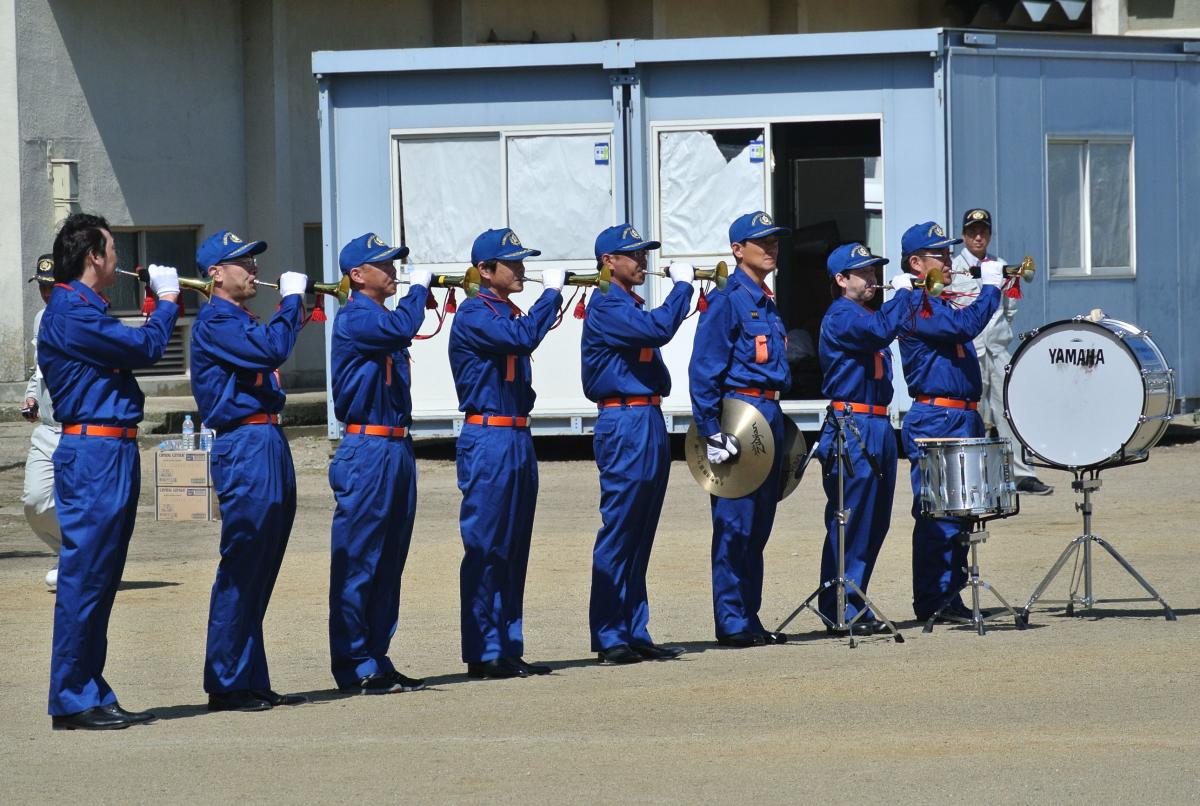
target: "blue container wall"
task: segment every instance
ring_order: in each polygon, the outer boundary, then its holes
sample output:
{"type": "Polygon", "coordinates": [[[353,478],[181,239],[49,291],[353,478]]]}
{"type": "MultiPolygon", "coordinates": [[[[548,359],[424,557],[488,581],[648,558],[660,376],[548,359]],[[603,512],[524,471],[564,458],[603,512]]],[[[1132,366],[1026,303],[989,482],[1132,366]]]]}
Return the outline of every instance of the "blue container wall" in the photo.
{"type": "Polygon", "coordinates": [[[1148,329],[1178,375],[1180,397],[1200,397],[1200,318],[1192,306],[1200,299],[1200,229],[1195,223],[1200,212],[1200,140],[1196,133],[1200,115],[1200,66],[1193,62],[962,54],[956,50],[950,57],[949,93],[951,214],[957,224],[964,209],[977,206],[990,208],[996,217],[993,250],[1012,262],[1029,253],[1043,270],[1048,257],[1045,162],[1047,135],[1121,135],[1133,137],[1137,278],[1087,279],[1050,278],[1042,269],[1021,302],[1014,329],[1018,332],[1102,307],[1109,315],[1148,329]]]}

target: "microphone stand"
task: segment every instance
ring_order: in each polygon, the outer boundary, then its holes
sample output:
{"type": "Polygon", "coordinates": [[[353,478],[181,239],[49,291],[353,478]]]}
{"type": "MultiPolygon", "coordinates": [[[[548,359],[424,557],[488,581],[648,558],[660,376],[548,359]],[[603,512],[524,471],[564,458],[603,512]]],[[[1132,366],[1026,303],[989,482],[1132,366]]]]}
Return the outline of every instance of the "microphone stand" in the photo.
{"type": "Polygon", "coordinates": [[[904,638],[896,627],[874,604],[854,580],[845,576],[845,544],[846,526],[853,512],[845,507],[845,476],[854,474],[846,450],[845,428],[850,427],[873,468],[874,463],[853,421],[849,419],[848,408],[839,415],[831,405],[827,410],[826,422],[833,421],[835,433],[833,458],[836,462],[838,483],[838,505],[835,514],[837,525],[837,565],[836,576],[821,583],[776,629],[780,632],[802,611],[808,607],[828,628],[849,635],[849,648],[856,648],[855,626],[867,611],[873,611],[876,618],[884,623],[896,643],[904,643],[904,638]],[[832,621],[811,604],[820,594],[830,588],[836,588],[836,621],[832,621]],[[852,618],[847,621],[847,587],[863,601],[863,608],[852,618]]]}

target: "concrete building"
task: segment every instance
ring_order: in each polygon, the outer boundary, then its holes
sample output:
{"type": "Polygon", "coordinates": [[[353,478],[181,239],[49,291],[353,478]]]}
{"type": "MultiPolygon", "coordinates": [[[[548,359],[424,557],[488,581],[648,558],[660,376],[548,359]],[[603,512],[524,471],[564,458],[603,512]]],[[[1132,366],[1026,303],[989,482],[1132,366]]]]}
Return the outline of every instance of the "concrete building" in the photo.
{"type": "MultiPolygon", "coordinates": [[[[115,229],[123,266],[159,261],[193,273],[195,244],[224,227],[271,243],[262,260],[265,277],[296,268],[322,275],[317,86],[311,73],[311,52],[333,50],[774,34],[951,26],[1032,28],[1135,35],[1200,36],[1200,3],[1171,0],[745,0],[577,0],[571,4],[542,0],[349,0],[336,4],[305,0],[189,0],[180,4],[145,0],[0,0],[0,293],[15,308],[0,318],[0,403],[13,404],[21,397],[29,369],[32,318],[41,300],[27,280],[37,255],[50,250],[57,222],[76,209],[104,214],[115,229]]],[[[324,340],[318,326],[307,328],[283,374],[288,389],[324,387],[324,340]]],[[[187,392],[186,339],[191,316],[184,316],[166,361],[147,373],[142,386],[152,393],[187,392]]],[[[136,324],[141,292],[131,280],[113,292],[114,307],[136,324]]],[[[255,309],[268,314],[275,302],[266,291],[255,309]]],[[[188,294],[190,313],[203,302],[188,294]]]]}

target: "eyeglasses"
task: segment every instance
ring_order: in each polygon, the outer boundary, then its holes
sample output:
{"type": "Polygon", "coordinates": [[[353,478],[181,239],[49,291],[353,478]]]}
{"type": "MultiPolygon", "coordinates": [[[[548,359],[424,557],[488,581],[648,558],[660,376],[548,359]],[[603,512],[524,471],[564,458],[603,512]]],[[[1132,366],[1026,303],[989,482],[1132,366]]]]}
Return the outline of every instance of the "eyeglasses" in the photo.
{"type": "Polygon", "coordinates": [[[941,252],[921,252],[918,256],[922,258],[931,258],[943,263],[949,262],[951,258],[948,251],[943,251],[941,252]]]}
{"type": "Polygon", "coordinates": [[[258,269],[258,265],[256,257],[244,257],[232,260],[223,261],[223,265],[234,265],[249,271],[256,270],[258,269]]]}

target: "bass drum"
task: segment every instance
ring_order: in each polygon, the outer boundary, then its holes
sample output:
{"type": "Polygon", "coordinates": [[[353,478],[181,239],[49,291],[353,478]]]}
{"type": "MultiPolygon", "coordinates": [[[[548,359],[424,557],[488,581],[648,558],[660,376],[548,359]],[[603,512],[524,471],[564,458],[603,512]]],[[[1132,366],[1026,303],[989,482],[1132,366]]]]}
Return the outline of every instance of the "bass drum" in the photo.
{"type": "Polygon", "coordinates": [[[1074,469],[1124,464],[1143,459],[1164,433],[1175,408],[1174,375],[1149,333],[1122,321],[1106,318],[1095,322],[1083,319],[1056,322],[1021,335],[1022,342],[1006,371],[1004,394],[1005,415],[1018,440],[1040,461],[1059,468],[1074,469]]]}

